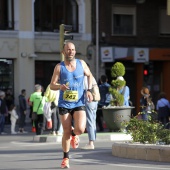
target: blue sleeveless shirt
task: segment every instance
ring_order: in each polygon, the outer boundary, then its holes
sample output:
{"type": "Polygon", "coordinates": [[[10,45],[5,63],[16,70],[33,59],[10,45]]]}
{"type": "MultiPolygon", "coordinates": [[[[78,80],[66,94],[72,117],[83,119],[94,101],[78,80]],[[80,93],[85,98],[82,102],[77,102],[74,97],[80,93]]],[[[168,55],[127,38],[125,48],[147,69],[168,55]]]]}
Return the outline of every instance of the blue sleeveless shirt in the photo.
{"type": "Polygon", "coordinates": [[[85,93],[83,84],[84,78],[84,72],[82,64],[80,60],[76,59],[76,68],[74,71],[70,72],[66,67],[63,61],[62,63],[61,61],[60,66],[60,84],[65,84],[69,86],[69,90],[64,91],[60,90],[60,94],[59,99],[58,106],[61,107],[69,109],[72,109],[76,107],[82,106],[86,105],[84,103],[84,93],[85,93]]]}

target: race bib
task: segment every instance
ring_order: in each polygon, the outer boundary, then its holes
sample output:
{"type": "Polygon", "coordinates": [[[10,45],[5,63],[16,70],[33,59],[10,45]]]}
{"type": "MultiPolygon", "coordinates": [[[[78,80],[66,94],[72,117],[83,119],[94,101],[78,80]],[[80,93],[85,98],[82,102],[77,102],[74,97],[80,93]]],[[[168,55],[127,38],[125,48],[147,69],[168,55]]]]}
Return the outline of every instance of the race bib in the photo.
{"type": "Polygon", "coordinates": [[[65,92],[64,90],[63,99],[63,100],[71,102],[74,102],[78,100],[78,91],[76,91],[66,90],[65,92]]]}

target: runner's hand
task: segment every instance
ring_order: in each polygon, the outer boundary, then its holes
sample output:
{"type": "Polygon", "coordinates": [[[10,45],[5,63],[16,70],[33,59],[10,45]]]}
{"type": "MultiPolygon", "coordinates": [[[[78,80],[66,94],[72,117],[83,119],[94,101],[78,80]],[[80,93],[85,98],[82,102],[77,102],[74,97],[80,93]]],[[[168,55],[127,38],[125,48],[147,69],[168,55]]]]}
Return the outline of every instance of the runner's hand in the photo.
{"type": "Polygon", "coordinates": [[[60,90],[65,91],[69,89],[69,86],[65,85],[66,84],[61,84],[60,86],[60,90]]]}

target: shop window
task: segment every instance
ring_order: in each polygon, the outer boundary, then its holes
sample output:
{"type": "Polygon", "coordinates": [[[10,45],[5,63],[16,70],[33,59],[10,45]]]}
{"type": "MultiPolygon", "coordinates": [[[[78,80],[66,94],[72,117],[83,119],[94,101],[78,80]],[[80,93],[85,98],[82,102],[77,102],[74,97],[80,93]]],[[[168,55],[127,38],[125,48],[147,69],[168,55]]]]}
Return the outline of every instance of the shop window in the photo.
{"type": "Polygon", "coordinates": [[[59,32],[59,25],[61,24],[72,25],[73,27],[73,32],[77,32],[78,30],[78,6],[76,0],[35,0],[34,9],[35,27],[35,31],[40,31],[55,32],[59,32]]]}
{"type": "Polygon", "coordinates": [[[15,88],[14,87],[14,73],[13,75],[14,71],[13,71],[14,69],[13,60],[1,59],[0,60],[0,90],[4,90],[3,91],[10,88],[11,89],[15,88]]]}
{"type": "Polygon", "coordinates": [[[0,0],[0,30],[13,30],[14,28],[14,21],[13,6],[13,0],[0,0]]]}
{"type": "Polygon", "coordinates": [[[160,20],[159,23],[160,35],[165,36],[170,36],[170,16],[167,15],[166,9],[160,9],[159,16],[160,20]]]}
{"type": "Polygon", "coordinates": [[[116,6],[114,5],[112,9],[112,34],[115,35],[135,35],[136,33],[136,9],[135,7],[131,7],[127,6],[129,7],[116,6]]]}

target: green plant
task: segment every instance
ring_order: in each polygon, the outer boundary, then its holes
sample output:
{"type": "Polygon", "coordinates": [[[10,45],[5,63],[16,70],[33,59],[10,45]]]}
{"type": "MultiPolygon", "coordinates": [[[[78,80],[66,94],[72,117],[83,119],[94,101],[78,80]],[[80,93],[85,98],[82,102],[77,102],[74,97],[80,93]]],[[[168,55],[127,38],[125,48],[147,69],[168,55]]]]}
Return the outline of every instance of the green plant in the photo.
{"type": "Polygon", "coordinates": [[[109,89],[110,94],[112,95],[112,99],[110,103],[111,106],[123,106],[124,101],[124,97],[123,96],[119,91],[124,85],[125,87],[126,81],[124,80],[116,79],[121,76],[122,78],[125,74],[125,67],[122,62],[117,62],[112,66],[111,71],[111,76],[114,78],[111,83],[111,87],[109,89]]]}
{"type": "MultiPolygon", "coordinates": [[[[136,116],[132,118],[131,118],[129,122],[123,122],[122,124],[126,127],[127,133],[127,134],[131,134],[132,138],[133,138],[133,142],[136,142],[154,144],[157,142],[162,142],[166,144],[170,144],[170,130],[166,129],[164,129],[163,125],[153,119],[154,116],[150,115],[148,121],[141,120],[136,116]]],[[[152,113],[155,114],[157,113],[152,113]]]]}

